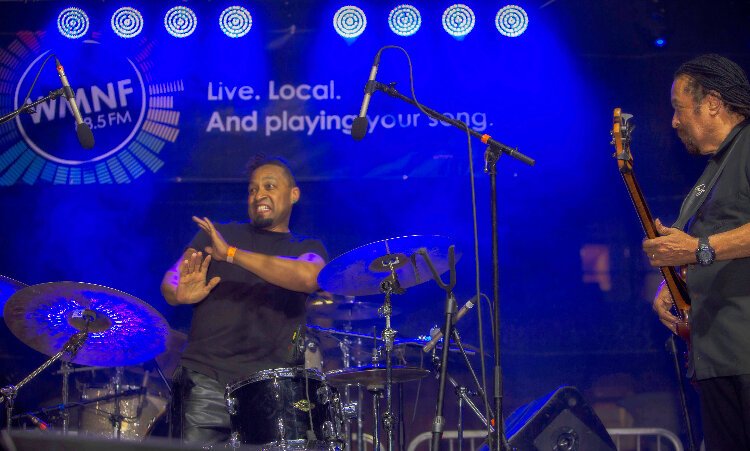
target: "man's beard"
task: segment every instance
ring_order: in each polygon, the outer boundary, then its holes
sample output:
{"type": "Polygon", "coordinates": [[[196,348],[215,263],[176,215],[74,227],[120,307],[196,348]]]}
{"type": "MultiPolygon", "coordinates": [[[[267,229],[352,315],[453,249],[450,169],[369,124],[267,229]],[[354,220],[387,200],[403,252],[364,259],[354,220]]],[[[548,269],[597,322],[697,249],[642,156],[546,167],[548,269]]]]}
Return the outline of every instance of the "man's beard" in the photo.
{"type": "Polygon", "coordinates": [[[694,155],[699,155],[701,154],[700,150],[694,140],[685,133],[680,130],[677,131],[678,136],[685,146],[689,154],[694,155]]]}
{"type": "Polygon", "coordinates": [[[264,218],[253,219],[251,223],[255,229],[264,229],[272,225],[273,221],[273,219],[269,217],[264,218]]]}

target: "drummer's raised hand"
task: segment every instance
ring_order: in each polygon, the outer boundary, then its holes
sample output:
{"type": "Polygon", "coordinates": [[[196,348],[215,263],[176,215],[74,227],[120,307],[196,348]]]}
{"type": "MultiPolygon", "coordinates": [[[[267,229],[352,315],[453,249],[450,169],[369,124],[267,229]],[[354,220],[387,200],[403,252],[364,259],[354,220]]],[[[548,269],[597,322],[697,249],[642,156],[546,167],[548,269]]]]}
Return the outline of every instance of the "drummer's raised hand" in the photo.
{"type": "Polygon", "coordinates": [[[208,294],[220,281],[220,277],[215,277],[207,282],[207,272],[211,259],[210,254],[203,258],[201,252],[194,252],[182,261],[179,266],[179,278],[176,289],[176,299],[179,304],[194,304],[203,300],[208,294]]]}
{"type": "Polygon", "coordinates": [[[211,239],[212,245],[205,248],[205,252],[211,256],[215,260],[220,261],[224,261],[226,260],[229,247],[224,239],[212,223],[207,217],[199,218],[193,215],[192,219],[209,237],[211,239]]]}

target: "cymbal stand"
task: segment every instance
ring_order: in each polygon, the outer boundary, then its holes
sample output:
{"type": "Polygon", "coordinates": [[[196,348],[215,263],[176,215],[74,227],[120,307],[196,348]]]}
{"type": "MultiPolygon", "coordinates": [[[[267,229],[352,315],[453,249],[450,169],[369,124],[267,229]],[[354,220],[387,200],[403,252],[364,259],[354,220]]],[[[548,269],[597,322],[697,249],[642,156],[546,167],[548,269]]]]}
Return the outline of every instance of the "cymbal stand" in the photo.
{"type": "Polygon", "coordinates": [[[4,401],[6,404],[6,427],[9,431],[11,427],[11,420],[14,401],[19,389],[21,388],[56,361],[60,359],[65,353],[69,352],[72,359],[88,337],[88,326],[89,322],[87,320],[85,330],[77,333],[70,337],[61,350],[45,362],[16,385],[10,385],[0,389],[0,402],[4,401]]]}
{"type": "MultiPolygon", "coordinates": [[[[455,246],[451,245],[448,252],[450,275],[450,282],[445,284],[430,259],[426,249],[420,249],[415,253],[422,256],[428,265],[437,284],[446,292],[445,313],[445,327],[443,331],[444,337],[452,337],[453,316],[456,310],[456,302],[455,297],[452,291],[456,284],[455,255],[455,246]]],[[[443,416],[443,412],[445,389],[445,384],[447,376],[448,356],[450,345],[450,340],[446,339],[443,344],[440,369],[440,375],[438,397],[436,405],[436,412],[432,426],[432,451],[439,451],[440,442],[445,424],[445,419],[443,416]]]]}
{"type": "Polygon", "coordinates": [[[122,423],[124,418],[121,413],[120,404],[121,385],[123,373],[123,367],[116,367],[114,376],[112,382],[114,389],[114,396],[113,400],[114,404],[114,411],[109,416],[114,428],[115,438],[119,440],[121,437],[122,423]]]}
{"type": "MultiPolygon", "coordinates": [[[[350,368],[351,352],[351,341],[348,336],[345,336],[339,343],[339,347],[341,351],[343,368],[350,368]]],[[[351,451],[351,422],[350,418],[345,418],[344,423],[344,429],[345,439],[344,441],[345,451],[351,451]]],[[[350,405],[350,385],[346,385],[344,388],[344,405],[350,405]]],[[[347,322],[347,324],[344,328],[347,332],[351,330],[351,323],[347,322]]],[[[357,412],[357,418],[359,422],[361,418],[361,413],[357,412]]],[[[358,433],[358,441],[360,436],[358,433]]]]}
{"type": "Polygon", "coordinates": [[[401,263],[398,255],[390,255],[389,259],[382,262],[383,266],[390,270],[391,275],[380,283],[380,289],[384,296],[384,304],[379,310],[386,320],[386,326],[382,333],[382,338],[385,342],[386,376],[385,392],[386,402],[386,411],[383,415],[383,425],[387,436],[388,444],[387,451],[393,451],[394,447],[394,420],[392,398],[392,364],[391,360],[395,335],[397,331],[391,327],[391,317],[392,313],[391,298],[391,294],[402,294],[406,291],[399,284],[395,269],[401,263]]]}
{"type": "MultiPolygon", "coordinates": [[[[69,401],[69,376],[72,371],[72,368],[69,362],[62,361],[60,373],[62,374],[62,404],[67,405],[69,401]]],[[[63,434],[67,434],[69,425],[69,413],[68,409],[64,409],[61,413],[62,419],[62,430],[63,434]]]]}

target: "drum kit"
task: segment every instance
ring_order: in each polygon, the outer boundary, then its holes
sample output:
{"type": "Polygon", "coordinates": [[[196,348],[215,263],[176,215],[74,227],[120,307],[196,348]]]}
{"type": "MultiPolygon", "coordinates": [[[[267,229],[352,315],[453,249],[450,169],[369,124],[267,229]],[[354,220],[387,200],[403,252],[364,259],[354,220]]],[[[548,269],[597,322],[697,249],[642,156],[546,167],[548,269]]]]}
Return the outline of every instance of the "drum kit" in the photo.
{"type": "MultiPolygon", "coordinates": [[[[419,366],[407,366],[403,354],[396,365],[393,357],[408,347],[423,349],[431,338],[397,338],[390,318],[400,310],[392,305],[392,298],[419,284],[434,280],[449,294],[455,283],[455,254],[447,238],[438,236],[409,236],[373,242],[332,259],[321,271],[317,280],[322,290],[308,297],[308,334],[304,346],[308,357],[332,338],[341,352],[342,367],[324,372],[320,360],[307,358],[305,367],[281,368],[265,370],[228,385],[225,392],[226,407],[231,419],[231,447],[255,446],[264,449],[352,449],[351,421],[356,419],[358,451],[364,450],[363,389],[372,394],[374,423],[372,437],[374,449],[380,449],[380,420],[385,434],[388,451],[394,448],[394,427],[401,426],[394,414],[392,385],[421,380],[431,372],[419,366]],[[380,318],[385,321],[381,334],[352,332],[352,321],[380,318]],[[382,304],[357,300],[359,296],[382,295],[382,304]],[[312,322],[338,321],[344,329],[326,328],[312,322]],[[440,275],[450,270],[450,284],[443,284],[440,275]],[[352,402],[350,389],[357,390],[357,400],[352,402]],[[382,398],[386,404],[384,411],[379,410],[382,398]]],[[[186,336],[170,329],[165,319],[150,305],[128,294],[108,287],[78,282],[54,282],[31,286],[0,276],[0,307],[5,300],[4,317],[10,331],[24,343],[50,358],[20,382],[0,389],[7,413],[7,428],[11,427],[11,420],[25,417],[34,420],[39,413],[61,412],[63,432],[93,433],[117,439],[140,440],[148,436],[157,418],[164,415],[169,398],[147,391],[149,371],[141,370],[144,377],[142,385],[130,385],[123,379],[124,369],[155,361],[154,366],[167,389],[170,385],[162,370],[176,367],[186,336]],[[13,416],[14,401],[19,391],[36,376],[58,360],[62,361],[62,404],[13,416]],[[114,373],[105,386],[83,386],[78,400],[71,402],[69,376],[78,372],[114,369],[114,373]],[[71,411],[79,409],[78,422],[71,424],[71,411]],[[74,369],[71,364],[85,365],[74,369]]],[[[444,353],[457,349],[443,347],[444,353]]]]}

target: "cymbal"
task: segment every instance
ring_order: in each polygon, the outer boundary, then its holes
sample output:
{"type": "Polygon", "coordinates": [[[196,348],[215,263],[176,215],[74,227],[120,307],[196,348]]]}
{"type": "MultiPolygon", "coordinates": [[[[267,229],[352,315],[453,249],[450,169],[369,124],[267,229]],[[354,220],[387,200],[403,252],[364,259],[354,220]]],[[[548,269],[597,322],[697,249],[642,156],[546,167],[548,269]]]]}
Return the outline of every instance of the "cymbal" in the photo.
{"type": "Polygon", "coordinates": [[[84,316],[92,313],[93,319],[89,326],[89,336],[70,362],[91,366],[126,366],[144,362],[165,351],[169,326],[163,316],[151,306],[128,294],[108,287],[87,283],[66,281],[39,284],[23,288],[10,297],[5,306],[5,321],[10,331],[23,342],[35,350],[51,356],[59,352],[73,335],[84,329],[84,316]]]}
{"type": "MultiPolygon", "coordinates": [[[[383,385],[386,381],[386,367],[383,365],[365,365],[367,366],[353,367],[330,371],[326,373],[326,380],[334,384],[351,384],[374,385],[383,385]]],[[[392,366],[392,382],[399,383],[418,380],[428,375],[430,371],[418,367],[392,366]]]]}
{"type": "Polygon", "coordinates": [[[7,300],[17,291],[23,288],[27,287],[27,285],[23,283],[10,278],[5,276],[0,275],[0,318],[3,314],[4,306],[7,300]]]}
{"type": "Polygon", "coordinates": [[[183,351],[187,342],[187,334],[183,332],[172,329],[169,329],[166,341],[166,350],[154,357],[166,379],[170,380],[179,363],[183,351]]]}
{"type": "MultiPolygon", "coordinates": [[[[326,291],[320,290],[311,294],[307,299],[307,311],[309,316],[313,318],[325,318],[343,321],[354,321],[366,319],[375,319],[381,316],[378,310],[382,306],[382,302],[374,302],[358,300],[353,296],[347,296],[335,295],[326,291]]],[[[398,309],[392,308],[392,315],[400,313],[398,309]]]]}
{"type": "MultiPolygon", "coordinates": [[[[387,239],[367,244],[343,254],[329,262],[319,273],[318,283],[323,289],[339,295],[356,296],[376,295],[382,293],[380,284],[393,279],[389,268],[394,267],[397,281],[402,288],[408,288],[432,280],[432,272],[422,256],[416,253],[424,247],[439,275],[449,270],[448,251],[452,241],[446,237],[434,235],[413,235],[387,239]]],[[[460,254],[456,254],[456,259],[460,258],[460,254]]]]}

